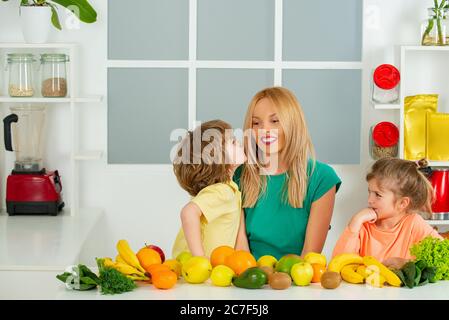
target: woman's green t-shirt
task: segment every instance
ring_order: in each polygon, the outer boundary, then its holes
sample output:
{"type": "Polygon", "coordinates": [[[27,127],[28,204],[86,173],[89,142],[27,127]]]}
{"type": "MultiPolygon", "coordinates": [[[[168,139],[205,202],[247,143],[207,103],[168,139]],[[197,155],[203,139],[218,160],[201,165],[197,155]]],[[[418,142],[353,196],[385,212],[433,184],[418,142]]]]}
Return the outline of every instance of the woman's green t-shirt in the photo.
{"type": "MultiPolygon", "coordinates": [[[[287,173],[266,176],[267,180],[267,186],[265,194],[263,194],[252,208],[244,208],[246,227],[246,231],[251,252],[257,259],[264,255],[271,255],[279,259],[284,255],[292,253],[300,255],[303,248],[310,211],[312,203],[320,198],[335,185],[337,192],[342,182],[335,172],[333,168],[326,164],[316,161],[314,170],[310,176],[313,161],[309,161],[308,166],[308,173],[309,177],[307,191],[302,208],[293,208],[284,199],[282,192],[287,173]]],[[[234,177],[234,181],[240,186],[240,178],[243,165],[236,170],[234,177]]]]}

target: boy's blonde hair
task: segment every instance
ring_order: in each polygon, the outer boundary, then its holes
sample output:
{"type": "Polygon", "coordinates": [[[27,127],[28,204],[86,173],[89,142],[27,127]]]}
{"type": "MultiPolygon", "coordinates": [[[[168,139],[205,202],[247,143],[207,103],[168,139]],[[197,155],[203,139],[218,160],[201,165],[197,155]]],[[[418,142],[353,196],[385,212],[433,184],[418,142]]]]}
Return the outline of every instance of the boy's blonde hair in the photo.
{"type": "MultiPolygon", "coordinates": [[[[293,208],[302,208],[303,202],[307,189],[308,182],[307,167],[309,158],[313,159],[313,172],[315,163],[315,152],[307,127],[303,111],[298,101],[293,93],[286,88],[278,87],[272,87],[261,90],[254,96],[249,105],[247,111],[244,124],[244,132],[252,128],[252,118],[256,104],[261,100],[265,98],[270,100],[277,110],[278,116],[285,135],[285,146],[281,152],[280,158],[284,160],[288,167],[286,184],[283,191],[284,197],[293,208]]],[[[243,199],[243,207],[253,207],[259,198],[266,190],[266,176],[260,175],[261,163],[261,159],[257,158],[258,153],[248,149],[253,144],[246,141],[244,146],[248,157],[249,163],[245,165],[242,171],[241,182],[241,187],[243,199]],[[255,159],[250,159],[252,155],[255,159]]]]}
{"type": "Polygon", "coordinates": [[[173,169],[180,186],[192,196],[196,196],[203,188],[216,183],[222,183],[230,181],[229,173],[231,168],[231,164],[226,164],[226,130],[232,129],[228,123],[220,120],[214,120],[203,123],[192,132],[189,131],[179,145],[173,163],[173,169]],[[209,141],[203,141],[203,137],[206,137],[207,132],[213,132],[215,129],[219,137],[213,135],[209,141]],[[211,157],[219,156],[220,161],[212,161],[211,157]],[[194,147],[194,143],[198,144],[198,150],[194,147]],[[206,148],[210,148],[211,154],[205,150],[206,148]],[[221,155],[213,155],[217,150],[221,155]],[[199,140],[195,142],[194,137],[199,140]],[[220,140],[216,142],[216,137],[220,140]],[[187,155],[182,153],[187,151],[187,155]]]}
{"type": "Polygon", "coordinates": [[[419,169],[426,166],[426,161],[415,162],[396,158],[383,158],[375,162],[366,177],[367,182],[375,178],[381,189],[388,189],[394,193],[396,200],[402,197],[410,197],[409,211],[420,211],[429,214],[432,212],[433,190],[431,183],[419,169]]]}

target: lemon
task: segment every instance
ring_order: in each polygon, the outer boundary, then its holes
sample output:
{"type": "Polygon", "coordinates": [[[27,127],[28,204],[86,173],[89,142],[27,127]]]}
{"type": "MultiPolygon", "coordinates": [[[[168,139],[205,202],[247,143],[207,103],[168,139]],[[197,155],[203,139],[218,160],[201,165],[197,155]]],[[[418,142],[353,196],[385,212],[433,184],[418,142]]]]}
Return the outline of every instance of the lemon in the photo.
{"type": "Polygon", "coordinates": [[[163,265],[167,265],[170,269],[176,273],[179,279],[182,273],[182,264],[178,261],[174,259],[169,259],[171,260],[166,260],[163,264],[163,265]]]}
{"type": "Polygon", "coordinates": [[[180,265],[182,265],[191,258],[192,258],[192,254],[191,253],[187,251],[183,251],[177,255],[176,260],[182,264],[180,265]]]}
{"type": "Polygon", "coordinates": [[[210,277],[213,285],[222,287],[226,287],[231,285],[233,277],[235,276],[235,272],[229,267],[224,265],[218,265],[213,269],[210,277]]]}
{"type": "Polygon", "coordinates": [[[196,256],[189,259],[182,264],[182,275],[185,280],[189,283],[197,284],[198,283],[202,283],[208,279],[211,273],[212,269],[211,263],[208,258],[196,256]]]}
{"type": "Polygon", "coordinates": [[[257,260],[257,266],[260,267],[266,266],[274,268],[278,260],[273,256],[269,255],[264,255],[257,260]]]}
{"type": "Polygon", "coordinates": [[[311,264],[319,264],[323,266],[326,266],[327,260],[326,262],[326,258],[323,254],[312,252],[310,252],[306,254],[304,258],[305,261],[311,264]]]}

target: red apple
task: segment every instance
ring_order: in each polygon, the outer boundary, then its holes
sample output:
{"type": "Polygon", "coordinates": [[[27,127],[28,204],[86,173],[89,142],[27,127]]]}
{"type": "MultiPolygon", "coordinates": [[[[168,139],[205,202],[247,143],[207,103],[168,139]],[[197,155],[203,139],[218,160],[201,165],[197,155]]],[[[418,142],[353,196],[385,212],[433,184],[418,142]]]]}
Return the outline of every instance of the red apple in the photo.
{"type": "Polygon", "coordinates": [[[155,245],[146,245],[146,247],[154,250],[158,252],[161,258],[162,264],[165,260],[165,255],[162,249],[159,247],[155,245]]]}

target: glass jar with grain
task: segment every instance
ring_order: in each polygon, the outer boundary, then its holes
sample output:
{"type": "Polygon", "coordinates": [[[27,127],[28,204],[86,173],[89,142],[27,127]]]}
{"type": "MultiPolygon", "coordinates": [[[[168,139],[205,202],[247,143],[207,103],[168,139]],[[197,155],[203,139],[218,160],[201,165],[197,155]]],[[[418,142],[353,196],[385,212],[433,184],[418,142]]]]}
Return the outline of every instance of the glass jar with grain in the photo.
{"type": "Polygon", "coordinates": [[[36,60],[32,54],[15,53],[7,54],[7,59],[9,74],[9,81],[8,92],[11,97],[31,97],[35,94],[33,79],[33,72],[34,68],[33,64],[36,60]]]}
{"type": "Polygon", "coordinates": [[[370,151],[371,157],[375,160],[388,157],[397,157],[398,153],[399,131],[396,125],[390,122],[381,122],[372,127],[371,126],[370,139],[370,151]]]}
{"type": "Polygon", "coordinates": [[[63,97],[67,96],[67,69],[66,65],[70,58],[65,54],[41,54],[41,93],[43,97],[63,97]]]}

